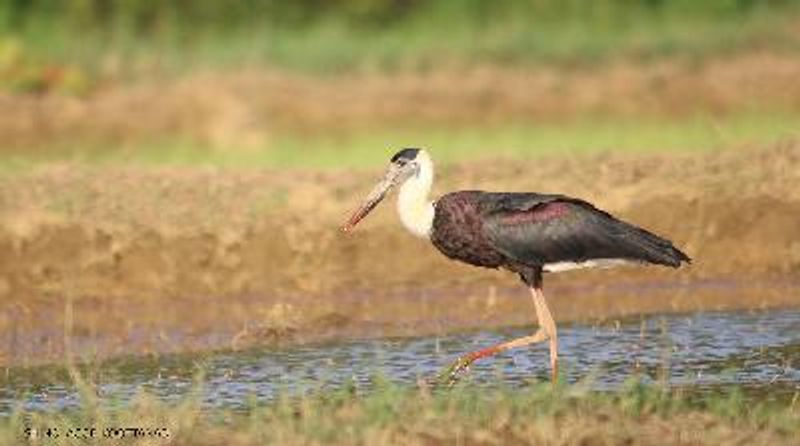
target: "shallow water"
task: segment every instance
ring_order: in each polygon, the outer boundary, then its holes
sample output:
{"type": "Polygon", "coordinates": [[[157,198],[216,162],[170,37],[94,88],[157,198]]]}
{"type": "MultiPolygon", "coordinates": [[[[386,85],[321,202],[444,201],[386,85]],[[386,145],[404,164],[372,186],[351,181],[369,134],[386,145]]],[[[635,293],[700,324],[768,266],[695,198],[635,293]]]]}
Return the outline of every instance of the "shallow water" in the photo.
{"type": "MultiPolygon", "coordinates": [[[[432,378],[460,354],[530,333],[530,327],[457,334],[439,337],[365,340],[333,344],[193,355],[163,356],[157,359],[131,359],[110,361],[84,370],[86,377],[95,384],[102,405],[122,408],[141,390],[167,401],[177,401],[189,395],[199,370],[204,372],[203,400],[208,408],[246,409],[252,402],[269,401],[280,393],[301,394],[339,387],[346,384],[367,387],[375,375],[380,374],[394,382],[411,383],[432,378]]],[[[585,380],[598,389],[615,389],[634,374],[653,381],[667,381],[670,385],[706,388],[727,384],[761,388],[770,392],[800,392],[800,309],[763,312],[724,312],[683,315],[653,316],[598,325],[572,325],[559,328],[562,371],[570,382],[585,380]]],[[[33,368],[10,368],[0,379],[0,415],[6,416],[16,409],[27,411],[58,411],[80,407],[81,398],[63,367],[46,366],[33,368]]],[[[547,343],[505,353],[475,364],[464,379],[482,383],[502,382],[512,385],[523,385],[534,379],[549,380],[549,364],[547,343]]]]}

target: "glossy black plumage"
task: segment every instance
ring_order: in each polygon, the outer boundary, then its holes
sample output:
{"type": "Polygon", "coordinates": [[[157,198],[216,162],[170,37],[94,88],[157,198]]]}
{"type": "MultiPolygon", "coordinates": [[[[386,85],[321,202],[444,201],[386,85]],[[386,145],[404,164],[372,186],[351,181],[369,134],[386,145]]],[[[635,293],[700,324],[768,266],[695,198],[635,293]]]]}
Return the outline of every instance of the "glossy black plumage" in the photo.
{"type": "Polygon", "coordinates": [[[584,201],[566,196],[530,193],[497,193],[477,191],[461,191],[445,195],[436,202],[431,238],[434,245],[446,256],[474,265],[492,268],[504,268],[518,273],[527,284],[540,282],[543,269],[549,264],[564,262],[579,263],[594,260],[616,259],[677,267],[690,259],[669,241],[643,229],[622,221],[584,201]]]}

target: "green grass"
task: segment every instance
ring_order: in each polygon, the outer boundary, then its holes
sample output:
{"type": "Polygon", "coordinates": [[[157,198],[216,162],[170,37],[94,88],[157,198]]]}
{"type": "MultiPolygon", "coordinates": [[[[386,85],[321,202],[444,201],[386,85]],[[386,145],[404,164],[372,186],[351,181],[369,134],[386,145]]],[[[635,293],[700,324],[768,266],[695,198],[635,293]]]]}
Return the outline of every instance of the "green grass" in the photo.
{"type": "MultiPolygon", "coordinates": [[[[556,0],[487,2],[443,0],[431,2],[339,1],[328,7],[314,1],[298,2],[295,7],[286,7],[279,2],[174,2],[107,2],[91,0],[69,3],[38,1],[28,8],[15,9],[14,2],[0,0],[0,82],[3,78],[3,42],[17,42],[23,61],[6,61],[16,73],[15,65],[39,66],[54,63],[76,65],[93,74],[133,77],[146,72],[179,73],[201,66],[218,67],[263,64],[320,73],[357,69],[393,69],[404,65],[424,69],[447,63],[590,63],[619,57],[650,58],[679,54],[697,58],[744,49],[763,48],[794,51],[800,48],[800,35],[795,31],[800,9],[795,1],[711,0],[702,2],[683,0],[657,1],[601,0],[589,2],[556,0]]],[[[7,76],[5,82],[29,89],[36,83],[7,76]]]]}
{"type": "Polygon", "coordinates": [[[488,443],[584,444],[590,437],[597,444],[684,444],[688,437],[697,445],[727,444],[746,437],[752,445],[789,445],[800,435],[800,405],[797,394],[782,399],[749,397],[734,387],[721,388],[711,393],[697,394],[688,389],[667,390],[632,380],[622,391],[605,393],[590,391],[583,384],[552,386],[545,383],[533,384],[521,389],[464,385],[448,391],[404,387],[376,379],[372,390],[365,391],[350,387],[299,398],[283,398],[265,405],[251,402],[245,414],[222,411],[204,412],[200,406],[203,385],[198,384],[193,394],[177,404],[166,404],[144,394],[138,397],[132,407],[114,410],[102,407],[89,389],[83,390],[84,408],[77,412],[42,415],[17,412],[13,417],[0,420],[0,440],[4,444],[16,443],[28,429],[35,428],[41,437],[50,427],[63,443],[70,432],[87,432],[78,428],[96,427],[98,437],[109,427],[134,427],[158,429],[173,441],[188,445],[217,444],[245,445],[256,444],[405,444],[409,442],[488,443]]]}
{"type": "Polygon", "coordinates": [[[438,162],[448,163],[501,157],[522,158],[545,156],[571,156],[611,151],[620,152],[687,152],[746,146],[757,146],[798,137],[800,126],[800,114],[776,112],[772,113],[743,113],[716,117],[701,115],[677,119],[588,117],[563,123],[489,125],[477,127],[447,127],[383,130],[330,137],[276,136],[266,148],[211,148],[181,140],[121,148],[107,147],[65,147],[39,151],[40,155],[6,155],[1,166],[6,171],[26,170],[45,162],[66,161],[93,166],[133,165],[150,166],[207,166],[233,168],[300,168],[321,169],[366,168],[384,165],[389,155],[399,147],[421,147],[429,149],[438,162]]]}

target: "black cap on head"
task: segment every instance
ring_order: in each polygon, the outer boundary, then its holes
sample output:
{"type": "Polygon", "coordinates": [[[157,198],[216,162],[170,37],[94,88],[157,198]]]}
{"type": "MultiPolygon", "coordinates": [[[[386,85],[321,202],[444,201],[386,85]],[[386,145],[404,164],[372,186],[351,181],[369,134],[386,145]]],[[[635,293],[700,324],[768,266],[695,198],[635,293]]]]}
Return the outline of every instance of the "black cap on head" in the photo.
{"type": "Polygon", "coordinates": [[[392,163],[396,162],[401,159],[408,161],[415,159],[420,150],[421,149],[415,148],[403,148],[394,155],[391,159],[392,163]]]}

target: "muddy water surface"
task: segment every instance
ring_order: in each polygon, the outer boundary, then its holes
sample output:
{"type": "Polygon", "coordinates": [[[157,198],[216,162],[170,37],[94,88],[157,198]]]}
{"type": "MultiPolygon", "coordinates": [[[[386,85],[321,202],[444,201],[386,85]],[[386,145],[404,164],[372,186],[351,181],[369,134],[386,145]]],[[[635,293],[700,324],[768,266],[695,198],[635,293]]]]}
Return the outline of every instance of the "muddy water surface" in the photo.
{"type": "MultiPolygon", "coordinates": [[[[373,377],[379,373],[396,383],[411,384],[432,378],[461,353],[529,333],[529,327],[457,334],[439,337],[370,340],[277,349],[260,349],[199,355],[178,355],[149,359],[116,360],[82,370],[88,381],[92,382],[101,404],[111,407],[125,407],[138,392],[146,391],[165,401],[178,401],[197,388],[194,383],[199,370],[204,372],[203,400],[206,407],[244,410],[253,402],[269,401],[282,392],[296,395],[353,384],[359,388],[368,388],[373,377]]],[[[800,310],[758,312],[716,312],[679,315],[657,315],[601,325],[570,325],[560,329],[563,371],[570,382],[585,380],[596,389],[615,389],[636,373],[647,381],[667,380],[670,385],[706,388],[722,384],[734,384],[761,388],[771,393],[800,393],[800,310]]],[[[0,413],[7,416],[16,408],[26,411],[56,411],[81,407],[82,400],[63,367],[44,366],[35,368],[9,368],[3,376],[0,391],[0,413]]],[[[511,385],[524,385],[533,379],[546,380],[549,374],[547,347],[540,345],[507,353],[495,359],[476,364],[465,378],[484,384],[501,382],[511,385]]]]}

